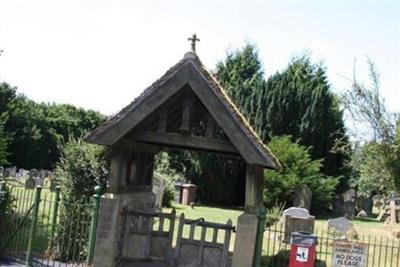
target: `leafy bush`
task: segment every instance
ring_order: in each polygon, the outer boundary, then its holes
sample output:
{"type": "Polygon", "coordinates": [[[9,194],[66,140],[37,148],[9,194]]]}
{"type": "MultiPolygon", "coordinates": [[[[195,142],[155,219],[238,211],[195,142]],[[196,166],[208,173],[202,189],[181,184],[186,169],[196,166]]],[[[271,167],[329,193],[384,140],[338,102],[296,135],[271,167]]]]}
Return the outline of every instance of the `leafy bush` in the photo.
{"type": "Polygon", "coordinates": [[[174,190],[173,186],[166,186],[164,190],[164,192],[162,202],[162,206],[165,207],[172,207],[172,203],[174,200],[174,190]]]}
{"type": "Polygon", "coordinates": [[[107,150],[99,146],[86,143],[81,139],[72,139],[63,147],[61,159],[57,167],[56,171],[61,181],[61,191],[63,199],[61,209],[60,222],[58,228],[57,236],[55,240],[55,246],[52,250],[53,257],[63,260],[71,259],[73,255],[79,255],[79,257],[86,257],[88,237],[87,232],[89,228],[92,208],[90,201],[94,193],[94,186],[99,185],[104,189],[106,185],[106,181],[109,173],[108,169],[107,150]],[[69,245],[73,238],[74,246],[69,245]]]}
{"type": "Polygon", "coordinates": [[[0,222],[4,220],[2,219],[10,212],[12,208],[12,204],[13,200],[10,189],[7,183],[2,176],[1,178],[0,176],[0,222]]]}
{"type": "Polygon", "coordinates": [[[327,208],[333,199],[336,187],[338,183],[338,178],[323,175],[320,170],[322,165],[322,160],[312,160],[307,148],[291,141],[289,136],[273,137],[269,145],[270,148],[280,161],[284,170],[280,172],[270,170],[266,170],[264,174],[264,180],[265,184],[264,191],[264,202],[267,207],[272,207],[276,201],[281,202],[285,202],[289,204],[293,203],[294,193],[297,188],[303,185],[307,185],[312,191],[312,207],[313,211],[322,211],[327,208]]]}
{"type": "Polygon", "coordinates": [[[268,209],[267,208],[266,219],[266,227],[271,226],[278,222],[281,218],[284,210],[285,208],[285,203],[280,203],[276,202],[274,206],[268,209]]]}
{"type": "Polygon", "coordinates": [[[105,189],[109,171],[108,154],[108,150],[101,146],[89,144],[80,139],[71,138],[71,140],[63,147],[61,159],[57,166],[56,171],[61,181],[63,198],[69,201],[80,201],[85,202],[93,196],[95,186],[99,185],[105,189]]]}

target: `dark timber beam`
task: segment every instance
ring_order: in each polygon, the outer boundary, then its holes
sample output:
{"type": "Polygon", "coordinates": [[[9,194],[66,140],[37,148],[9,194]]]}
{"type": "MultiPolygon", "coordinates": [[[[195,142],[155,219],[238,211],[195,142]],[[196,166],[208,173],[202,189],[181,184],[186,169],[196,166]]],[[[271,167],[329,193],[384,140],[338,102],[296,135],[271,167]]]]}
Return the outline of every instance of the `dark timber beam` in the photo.
{"type": "Polygon", "coordinates": [[[194,136],[190,136],[182,134],[174,133],[163,133],[147,131],[135,133],[130,136],[133,140],[143,142],[155,144],[159,144],[168,146],[181,147],[190,149],[201,150],[213,151],[217,152],[233,154],[238,154],[237,150],[230,142],[202,137],[194,136]]]}
{"type": "Polygon", "coordinates": [[[186,96],[186,98],[183,103],[182,110],[182,123],[180,128],[180,132],[184,134],[188,134],[190,133],[191,119],[191,111],[193,107],[193,98],[190,96],[186,96]]]}
{"type": "Polygon", "coordinates": [[[158,132],[164,132],[166,131],[167,123],[168,110],[167,109],[163,109],[159,116],[158,128],[158,132]]]}
{"type": "Polygon", "coordinates": [[[208,113],[207,117],[206,132],[206,137],[209,138],[213,138],[214,136],[214,125],[215,125],[213,117],[208,113]]]}

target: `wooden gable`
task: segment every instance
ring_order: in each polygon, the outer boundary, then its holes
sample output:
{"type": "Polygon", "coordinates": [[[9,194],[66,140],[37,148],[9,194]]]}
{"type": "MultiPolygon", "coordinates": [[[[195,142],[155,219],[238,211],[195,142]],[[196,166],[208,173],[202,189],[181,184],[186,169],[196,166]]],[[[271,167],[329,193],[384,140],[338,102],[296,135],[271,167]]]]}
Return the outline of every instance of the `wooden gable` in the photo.
{"type": "Polygon", "coordinates": [[[262,142],[240,113],[222,88],[205,69],[195,53],[189,51],[181,61],[174,66],[162,77],[146,90],[136,99],[119,113],[93,131],[86,139],[89,142],[104,145],[112,146],[124,138],[136,141],[160,145],[241,155],[248,164],[256,164],[275,169],[280,167],[279,163],[274,156],[262,142]]]}

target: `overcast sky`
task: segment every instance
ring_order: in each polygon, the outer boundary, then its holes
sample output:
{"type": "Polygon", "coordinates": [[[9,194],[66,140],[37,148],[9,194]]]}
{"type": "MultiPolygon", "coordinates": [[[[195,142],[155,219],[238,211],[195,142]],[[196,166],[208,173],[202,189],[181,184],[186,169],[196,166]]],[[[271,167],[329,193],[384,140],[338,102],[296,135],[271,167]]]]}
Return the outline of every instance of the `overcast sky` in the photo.
{"type": "Polygon", "coordinates": [[[367,55],[375,62],[381,74],[382,92],[390,109],[395,112],[400,110],[400,2],[392,1],[197,1],[110,1],[60,1],[56,0],[38,1],[0,0],[0,49],[4,50],[0,60],[0,79],[18,87],[20,92],[37,101],[68,103],[110,114],[117,112],[134,99],[140,92],[163,74],[167,69],[180,60],[189,48],[187,37],[196,32],[201,40],[197,49],[200,58],[209,69],[213,69],[218,61],[223,59],[227,50],[239,48],[247,41],[255,43],[258,47],[267,77],[287,65],[291,57],[307,49],[311,50],[315,61],[323,61],[327,67],[330,81],[335,92],[341,92],[351,84],[343,77],[352,77],[353,62],[356,57],[360,78],[367,80],[365,60],[367,55]]]}

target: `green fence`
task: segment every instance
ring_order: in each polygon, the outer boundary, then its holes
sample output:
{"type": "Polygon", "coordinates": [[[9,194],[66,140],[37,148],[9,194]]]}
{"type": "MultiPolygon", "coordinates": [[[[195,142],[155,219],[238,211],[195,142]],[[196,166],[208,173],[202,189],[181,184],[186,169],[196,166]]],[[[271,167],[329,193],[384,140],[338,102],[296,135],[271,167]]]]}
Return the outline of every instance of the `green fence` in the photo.
{"type": "Polygon", "coordinates": [[[11,189],[14,202],[12,213],[7,215],[6,220],[0,223],[0,255],[17,260],[29,266],[84,266],[90,264],[94,249],[95,239],[95,230],[97,219],[99,197],[97,194],[92,201],[68,203],[60,197],[60,190],[58,187],[53,193],[48,189],[43,189],[39,187],[31,190],[19,187],[15,187],[11,189]]]}
{"type": "MultiPolygon", "coordinates": [[[[369,267],[395,267],[400,266],[400,240],[393,237],[385,236],[387,237],[380,236],[378,237],[370,235],[372,236],[358,236],[348,237],[347,241],[367,244],[368,248],[367,265],[369,267]]],[[[273,226],[265,229],[263,247],[262,266],[269,267],[287,267],[289,263],[290,244],[286,243],[284,237],[286,233],[282,227],[282,224],[277,224],[273,226]]],[[[316,262],[315,267],[319,267],[332,266],[333,241],[340,240],[340,236],[336,233],[329,232],[324,229],[321,230],[317,230],[313,233],[318,237],[318,244],[316,248],[316,262]]]]}

